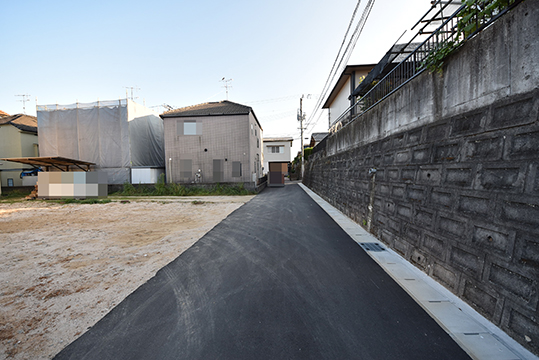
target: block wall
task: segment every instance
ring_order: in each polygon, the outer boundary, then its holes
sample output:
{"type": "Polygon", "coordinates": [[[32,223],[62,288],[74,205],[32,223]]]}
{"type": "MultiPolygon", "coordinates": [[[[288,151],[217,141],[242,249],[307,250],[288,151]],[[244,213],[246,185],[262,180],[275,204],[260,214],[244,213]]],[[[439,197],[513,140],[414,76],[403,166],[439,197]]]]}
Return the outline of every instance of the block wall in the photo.
{"type": "MultiPolygon", "coordinates": [[[[478,101],[473,94],[447,109],[445,92],[452,79],[436,79],[434,74],[425,74],[404,87],[403,93],[427,83],[432,91],[430,102],[433,110],[423,108],[421,113],[428,114],[415,126],[395,127],[385,132],[380,124],[388,123],[381,110],[365,115],[361,125],[348,126],[319,145],[306,164],[304,183],[356,222],[360,224],[409,261],[444,285],[534,353],[539,354],[539,96],[537,76],[528,90],[505,93],[496,98],[478,101]]],[[[520,16],[528,16],[538,9],[538,1],[528,1],[520,10],[520,16]]],[[[517,14],[512,14],[505,26],[514,25],[517,14]]],[[[407,114],[392,114],[397,119],[410,117],[410,110],[407,114]]],[[[402,93],[386,100],[402,98],[402,93]]],[[[509,34],[505,27],[501,31],[509,34]]]]}

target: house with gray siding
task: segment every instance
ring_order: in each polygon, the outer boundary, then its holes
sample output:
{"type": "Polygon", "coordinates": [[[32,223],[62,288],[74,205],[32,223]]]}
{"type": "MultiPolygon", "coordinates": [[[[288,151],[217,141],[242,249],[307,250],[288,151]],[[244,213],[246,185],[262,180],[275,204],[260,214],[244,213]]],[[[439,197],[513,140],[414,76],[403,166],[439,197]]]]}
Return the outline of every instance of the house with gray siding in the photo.
{"type": "Polygon", "coordinates": [[[210,102],[168,111],[160,115],[164,122],[165,142],[166,177],[168,183],[255,183],[262,175],[263,150],[262,145],[262,128],[252,108],[226,100],[218,102],[210,102]]]}

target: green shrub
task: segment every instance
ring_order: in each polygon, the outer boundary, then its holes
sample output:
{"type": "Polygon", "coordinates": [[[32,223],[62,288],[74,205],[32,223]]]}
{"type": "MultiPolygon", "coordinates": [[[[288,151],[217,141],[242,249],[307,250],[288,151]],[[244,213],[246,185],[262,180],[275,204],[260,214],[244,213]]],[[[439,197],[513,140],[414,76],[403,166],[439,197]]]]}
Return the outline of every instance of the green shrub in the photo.
{"type": "Polygon", "coordinates": [[[313,148],[311,147],[309,147],[304,149],[304,159],[307,160],[312,153],[313,148]]]}
{"type": "Polygon", "coordinates": [[[155,185],[155,190],[156,195],[160,196],[169,195],[169,190],[166,185],[165,182],[165,174],[161,174],[156,184],[155,185]]]}
{"type": "Polygon", "coordinates": [[[114,194],[118,196],[194,196],[227,195],[251,195],[255,193],[246,189],[245,188],[243,183],[232,185],[224,185],[218,183],[210,187],[198,186],[185,186],[176,183],[166,184],[165,181],[164,175],[161,175],[154,187],[140,185],[136,187],[129,183],[124,183],[123,190],[114,194]]]}
{"type": "Polygon", "coordinates": [[[15,199],[19,198],[23,198],[31,193],[29,191],[15,190],[14,190],[9,192],[0,194],[0,200],[15,199]]]}
{"type": "Polygon", "coordinates": [[[132,196],[137,194],[137,189],[130,183],[126,181],[123,185],[123,190],[119,193],[122,195],[132,196]]]}

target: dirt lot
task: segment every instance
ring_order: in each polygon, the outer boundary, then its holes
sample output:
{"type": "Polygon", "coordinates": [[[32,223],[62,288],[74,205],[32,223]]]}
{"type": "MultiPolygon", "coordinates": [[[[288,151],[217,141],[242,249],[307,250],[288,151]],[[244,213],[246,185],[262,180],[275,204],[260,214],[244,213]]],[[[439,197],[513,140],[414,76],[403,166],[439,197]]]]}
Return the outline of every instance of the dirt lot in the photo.
{"type": "Polygon", "coordinates": [[[233,211],[252,198],[252,196],[224,197],[137,199],[131,198],[127,204],[116,201],[106,204],[62,204],[39,201],[0,204],[0,359],[49,359],[82,334],[134,290],[149,279],[160,269],[178,256],[233,211]]]}

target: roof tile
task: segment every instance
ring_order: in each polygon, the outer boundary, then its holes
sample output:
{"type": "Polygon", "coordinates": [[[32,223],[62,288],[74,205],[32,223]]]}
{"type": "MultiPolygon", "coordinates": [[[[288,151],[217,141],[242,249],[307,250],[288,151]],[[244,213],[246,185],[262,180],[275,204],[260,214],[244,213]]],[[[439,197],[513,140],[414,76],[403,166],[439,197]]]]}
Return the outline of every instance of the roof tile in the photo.
{"type": "Polygon", "coordinates": [[[37,117],[24,114],[15,114],[17,115],[6,116],[0,117],[0,125],[10,124],[21,130],[31,132],[37,133],[37,117]]]}
{"type": "Polygon", "coordinates": [[[164,117],[180,117],[199,116],[222,115],[241,115],[248,114],[253,111],[251,107],[239,104],[225,100],[225,101],[205,103],[164,112],[161,116],[164,117]]]}

